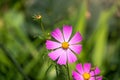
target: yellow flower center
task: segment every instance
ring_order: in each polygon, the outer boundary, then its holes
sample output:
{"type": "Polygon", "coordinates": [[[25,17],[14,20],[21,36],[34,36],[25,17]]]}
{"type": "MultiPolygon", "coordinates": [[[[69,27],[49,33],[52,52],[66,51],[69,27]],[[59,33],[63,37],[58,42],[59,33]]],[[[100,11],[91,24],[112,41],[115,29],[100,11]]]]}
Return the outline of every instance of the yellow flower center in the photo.
{"type": "Polygon", "coordinates": [[[69,46],[68,42],[63,42],[62,44],[62,48],[65,49],[67,49],[69,46]]]}
{"type": "Polygon", "coordinates": [[[89,80],[90,78],[90,74],[89,73],[85,73],[83,74],[84,80],[89,80]]]}

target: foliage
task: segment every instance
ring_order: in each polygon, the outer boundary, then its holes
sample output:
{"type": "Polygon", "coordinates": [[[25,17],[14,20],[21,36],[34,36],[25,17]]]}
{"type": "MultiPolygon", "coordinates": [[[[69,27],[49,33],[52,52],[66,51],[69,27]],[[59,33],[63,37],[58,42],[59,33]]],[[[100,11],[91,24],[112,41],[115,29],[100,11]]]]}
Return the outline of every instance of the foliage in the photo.
{"type": "Polygon", "coordinates": [[[100,4],[100,1],[96,2],[92,1],[88,3],[87,2],[89,1],[85,0],[68,0],[70,1],[64,0],[26,0],[28,1],[22,0],[0,0],[0,80],[55,80],[65,80],[65,76],[67,76],[66,70],[64,66],[58,66],[52,61],[48,57],[48,52],[49,52],[45,47],[45,43],[47,38],[48,40],[50,37],[49,33],[56,27],[63,27],[61,26],[65,24],[72,25],[75,32],[76,31],[80,31],[83,37],[84,38],[82,42],[83,48],[82,53],[78,56],[78,61],[72,64],[68,64],[70,65],[70,73],[71,75],[71,71],[75,69],[75,67],[76,63],[79,63],[90,62],[95,66],[99,66],[102,72],[103,77],[104,75],[104,80],[120,80],[120,75],[119,77],[120,71],[120,60],[119,62],[120,54],[120,36],[119,38],[120,30],[120,11],[119,9],[120,5],[120,1],[109,4],[109,2],[106,3],[107,7],[105,6],[101,6],[104,4],[100,4]],[[39,14],[42,16],[41,21],[39,20],[33,20],[33,16],[39,14]],[[44,26],[45,32],[43,32],[42,28],[40,27],[44,26]],[[89,12],[89,16],[85,13],[88,11],[89,12]]]}

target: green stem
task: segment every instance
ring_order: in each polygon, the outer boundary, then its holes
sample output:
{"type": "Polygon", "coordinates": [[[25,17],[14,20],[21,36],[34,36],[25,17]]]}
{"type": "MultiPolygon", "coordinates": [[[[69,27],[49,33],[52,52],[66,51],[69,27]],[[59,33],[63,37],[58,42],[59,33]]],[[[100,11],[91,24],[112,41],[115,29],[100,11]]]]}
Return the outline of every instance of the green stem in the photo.
{"type": "Polygon", "coordinates": [[[59,75],[57,65],[55,65],[56,73],[58,79],[58,73],[59,75]]]}
{"type": "Polygon", "coordinates": [[[68,62],[66,66],[67,68],[68,80],[70,80],[69,68],[68,62]]]}
{"type": "Polygon", "coordinates": [[[40,24],[43,34],[45,34],[45,30],[41,19],[40,24]]]}

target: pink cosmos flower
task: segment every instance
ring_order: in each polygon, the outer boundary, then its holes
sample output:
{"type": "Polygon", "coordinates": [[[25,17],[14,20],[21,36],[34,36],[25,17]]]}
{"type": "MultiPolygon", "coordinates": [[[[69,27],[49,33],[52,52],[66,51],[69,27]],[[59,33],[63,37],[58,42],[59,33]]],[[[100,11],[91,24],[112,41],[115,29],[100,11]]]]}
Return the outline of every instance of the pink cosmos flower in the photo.
{"type": "Polygon", "coordinates": [[[80,41],[81,43],[82,37],[81,35],[78,31],[71,39],[72,30],[72,26],[65,25],[64,27],[63,25],[63,31],[61,32],[59,28],[55,29],[51,34],[54,39],[58,41],[54,41],[48,40],[46,42],[46,48],[49,50],[54,50],[47,55],[54,61],[58,61],[56,62],[61,65],[65,65],[67,62],[68,61],[70,63],[72,63],[76,61],[77,59],[74,53],[80,54],[78,53],[80,53],[82,49],[82,45],[79,44],[80,41]]]}
{"type": "Polygon", "coordinates": [[[77,71],[73,71],[72,74],[74,80],[102,80],[102,76],[98,76],[100,73],[100,71],[98,67],[95,68],[95,70],[91,70],[91,64],[89,63],[85,63],[82,68],[82,64],[77,64],[76,67],[77,71]]]}

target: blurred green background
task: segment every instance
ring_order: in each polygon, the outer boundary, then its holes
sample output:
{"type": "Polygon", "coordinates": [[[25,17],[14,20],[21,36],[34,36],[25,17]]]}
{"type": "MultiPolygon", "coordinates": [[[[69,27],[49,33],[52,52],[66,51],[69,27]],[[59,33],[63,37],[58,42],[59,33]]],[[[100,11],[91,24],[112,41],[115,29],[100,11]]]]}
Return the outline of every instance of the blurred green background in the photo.
{"type": "MultiPolygon", "coordinates": [[[[47,34],[57,27],[62,28],[63,24],[72,25],[73,27],[74,33],[79,30],[83,37],[82,46],[83,44],[83,49],[80,55],[77,55],[78,59],[77,63],[69,64],[70,70],[70,75],[72,70],[75,70],[75,66],[78,62],[79,63],[91,62],[93,66],[98,66],[101,70],[101,75],[103,75],[103,80],[120,80],[120,0],[0,0],[0,80],[65,80],[66,75],[67,75],[66,71],[64,67],[58,66],[53,62],[49,59],[47,55],[49,52],[45,47],[45,41],[50,37],[47,34]],[[42,17],[41,21],[39,20],[34,20],[36,16],[34,15],[41,15],[42,17]],[[41,29],[42,24],[44,26],[45,32],[42,32],[42,27],[41,29]],[[56,67],[58,71],[58,75],[56,75],[56,67]]],[[[72,80],[72,76],[71,79],[72,80]]]]}

